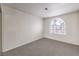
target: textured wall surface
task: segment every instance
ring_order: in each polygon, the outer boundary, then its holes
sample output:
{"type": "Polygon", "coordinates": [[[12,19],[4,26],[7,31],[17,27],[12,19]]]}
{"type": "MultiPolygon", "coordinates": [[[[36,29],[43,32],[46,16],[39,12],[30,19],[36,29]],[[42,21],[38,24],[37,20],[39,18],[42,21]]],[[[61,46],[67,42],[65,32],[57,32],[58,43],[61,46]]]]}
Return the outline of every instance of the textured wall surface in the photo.
{"type": "Polygon", "coordinates": [[[2,41],[4,42],[2,42],[3,44],[3,52],[4,52],[17,47],[28,43],[41,38],[42,36],[42,19],[38,17],[25,13],[16,9],[12,8],[11,7],[2,5],[2,14],[3,12],[2,18],[3,16],[2,22],[2,26],[3,32],[2,30],[3,34],[2,32],[3,36],[3,37],[2,41]]]}
{"type": "Polygon", "coordinates": [[[1,10],[0,12],[0,54],[1,56],[2,48],[2,19],[1,10]]]}
{"type": "Polygon", "coordinates": [[[79,45],[79,25],[78,27],[79,23],[79,12],[76,12],[72,13],[59,16],[56,17],[63,19],[65,21],[66,27],[66,35],[60,35],[51,33],[53,34],[51,34],[47,31],[49,31],[49,24],[52,19],[53,21],[53,17],[44,19],[44,37],[50,38],[53,39],[60,41],[66,42],[74,44],[79,45]]]}

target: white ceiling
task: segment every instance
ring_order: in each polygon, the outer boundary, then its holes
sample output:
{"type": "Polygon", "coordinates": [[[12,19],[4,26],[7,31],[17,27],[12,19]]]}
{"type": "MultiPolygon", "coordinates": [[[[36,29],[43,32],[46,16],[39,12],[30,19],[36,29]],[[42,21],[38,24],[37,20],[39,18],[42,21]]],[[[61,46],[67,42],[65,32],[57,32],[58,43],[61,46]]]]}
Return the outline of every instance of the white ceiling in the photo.
{"type": "Polygon", "coordinates": [[[8,6],[18,9],[27,13],[27,12],[37,16],[44,17],[50,17],[60,15],[67,13],[74,12],[74,11],[78,11],[79,9],[79,4],[77,3],[10,3],[6,5],[8,5],[8,6]],[[48,8],[48,10],[45,10],[45,8],[48,8]]]}

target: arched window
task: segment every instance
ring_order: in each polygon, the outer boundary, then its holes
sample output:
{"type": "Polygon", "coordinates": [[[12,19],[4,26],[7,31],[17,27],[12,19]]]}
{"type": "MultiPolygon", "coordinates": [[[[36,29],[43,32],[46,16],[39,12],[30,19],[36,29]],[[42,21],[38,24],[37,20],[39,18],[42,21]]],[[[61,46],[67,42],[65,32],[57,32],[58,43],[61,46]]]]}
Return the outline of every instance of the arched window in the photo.
{"type": "Polygon", "coordinates": [[[64,34],[62,35],[66,34],[65,31],[65,24],[64,20],[63,20],[60,18],[55,18],[50,22],[49,27],[49,33],[58,34],[64,34]]]}

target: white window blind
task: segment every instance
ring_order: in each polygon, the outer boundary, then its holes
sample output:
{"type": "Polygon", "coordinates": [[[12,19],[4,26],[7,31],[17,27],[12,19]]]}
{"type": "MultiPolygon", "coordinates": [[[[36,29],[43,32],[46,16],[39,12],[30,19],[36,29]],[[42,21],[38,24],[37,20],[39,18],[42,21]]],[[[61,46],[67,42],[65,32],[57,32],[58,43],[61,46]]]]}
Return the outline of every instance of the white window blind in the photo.
{"type": "Polygon", "coordinates": [[[66,34],[65,31],[65,24],[64,20],[63,20],[60,18],[56,18],[52,19],[52,20],[49,25],[49,33],[58,34],[64,34],[62,35],[66,34]]]}

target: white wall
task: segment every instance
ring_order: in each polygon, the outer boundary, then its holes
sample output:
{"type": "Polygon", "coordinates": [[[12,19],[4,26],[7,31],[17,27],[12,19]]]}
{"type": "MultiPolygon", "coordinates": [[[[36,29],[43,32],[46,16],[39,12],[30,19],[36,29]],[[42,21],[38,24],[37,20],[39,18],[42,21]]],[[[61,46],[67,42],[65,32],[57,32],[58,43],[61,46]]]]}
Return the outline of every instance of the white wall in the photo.
{"type": "Polygon", "coordinates": [[[65,42],[74,44],[79,45],[79,12],[75,12],[73,13],[67,14],[60,16],[56,16],[64,20],[66,24],[66,32],[67,34],[66,35],[62,35],[50,34],[48,32],[48,27],[49,23],[54,17],[44,19],[44,35],[43,33],[44,37],[56,40],[65,42]]]}
{"type": "Polygon", "coordinates": [[[17,47],[28,43],[38,39],[42,38],[42,19],[38,17],[25,13],[13,8],[10,8],[12,7],[2,5],[2,30],[3,28],[2,33],[2,39],[3,43],[2,41],[3,46],[2,44],[3,49],[3,53],[4,52],[17,47]]]}
{"type": "Polygon", "coordinates": [[[1,51],[2,53],[2,19],[1,10],[0,13],[0,56],[2,55],[1,51]]]}

